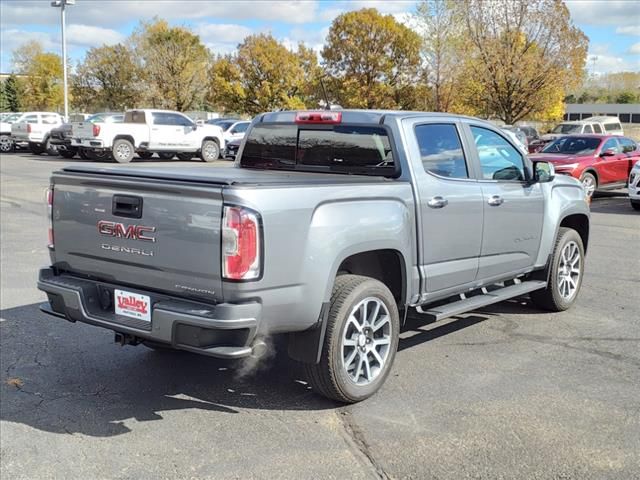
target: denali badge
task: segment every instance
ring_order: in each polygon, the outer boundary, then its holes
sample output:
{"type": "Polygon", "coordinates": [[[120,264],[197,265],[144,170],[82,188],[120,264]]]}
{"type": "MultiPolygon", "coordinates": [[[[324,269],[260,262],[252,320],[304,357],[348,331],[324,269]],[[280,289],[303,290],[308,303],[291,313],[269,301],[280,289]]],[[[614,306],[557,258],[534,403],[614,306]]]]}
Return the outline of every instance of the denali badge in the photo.
{"type": "Polygon", "coordinates": [[[130,254],[146,256],[154,256],[154,252],[151,250],[146,250],[132,247],[128,247],[106,244],[101,244],[101,248],[105,250],[109,250],[114,252],[130,254]]]}
{"type": "Polygon", "coordinates": [[[147,241],[153,242],[157,241],[154,237],[148,236],[147,233],[154,233],[157,227],[152,227],[140,225],[131,225],[125,226],[125,224],[102,220],[97,223],[99,234],[113,237],[147,241]]]}

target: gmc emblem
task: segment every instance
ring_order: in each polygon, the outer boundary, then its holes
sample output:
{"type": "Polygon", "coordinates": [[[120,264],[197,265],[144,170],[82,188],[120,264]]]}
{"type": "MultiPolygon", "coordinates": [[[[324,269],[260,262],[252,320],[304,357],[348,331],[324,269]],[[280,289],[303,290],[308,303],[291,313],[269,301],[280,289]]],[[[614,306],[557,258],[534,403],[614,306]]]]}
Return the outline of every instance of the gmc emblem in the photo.
{"type": "Polygon", "coordinates": [[[131,225],[125,226],[125,224],[102,220],[97,223],[98,231],[101,235],[113,237],[155,242],[156,238],[146,235],[149,233],[153,233],[156,231],[156,227],[152,227],[140,225],[131,225]]]}

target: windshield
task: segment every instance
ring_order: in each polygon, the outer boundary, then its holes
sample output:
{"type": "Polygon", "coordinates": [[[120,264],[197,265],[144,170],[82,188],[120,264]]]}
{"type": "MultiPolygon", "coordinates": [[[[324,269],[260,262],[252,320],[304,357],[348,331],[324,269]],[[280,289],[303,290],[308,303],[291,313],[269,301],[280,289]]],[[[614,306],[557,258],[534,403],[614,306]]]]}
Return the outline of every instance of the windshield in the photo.
{"type": "Polygon", "coordinates": [[[581,131],[581,125],[577,124],[559,124],[553,129],[552,133],[558,133],[562,134],[573,133],[580,133],[581,131]]]}
{"type": "Polygon", "coordinates": [[[552,142],[543,149],[541,153],[554,153],[578,155],[585,155],[594,154],[602,139],[597,138],[581,137],[573,137],[569,136],[560,138],[552,142]]]}
{"type": "Polygon", "coordinates": [[[23,114],[18,113],[14,113],[7,116],[3,119],[3,122],[8,123],[13,123],[17,121],[20,117],[23,114]]]}
{"type": "Polygon", "coordinates": [[[252,129],[247,139],[240,163],[242,167],[297,170],[338,173],[350,173],[391,176],[396,173],[395,163],[387,130],[382,126],[329,125],[262,124],[252,129]]]}

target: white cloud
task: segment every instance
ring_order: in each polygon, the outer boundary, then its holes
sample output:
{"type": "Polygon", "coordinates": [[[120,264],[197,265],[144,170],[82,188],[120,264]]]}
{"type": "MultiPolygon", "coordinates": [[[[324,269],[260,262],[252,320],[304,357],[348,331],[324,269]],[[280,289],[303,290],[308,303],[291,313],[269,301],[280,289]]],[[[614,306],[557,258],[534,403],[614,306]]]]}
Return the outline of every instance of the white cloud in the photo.
{"type": "Polygon", "coordinates": [[[111,45],[119,43],[123,41],[125,37],[122,33],[114,30],[94,26],[73,24],[67,27],[67,41],[71,44],[83,47],[93,47],[105,45],[111,45]]]}
{"type": "MultiPolygon", "coordinates": [[[[130,20],[147,20],[156,16],[169,20],[194,20],[206,18],[245,20],[280,21],[285,20],[289,23],[306,23],[316,21],[319,9],[318,0],[282,0],[260,1],[243,0],[227,1],[171,0],[162,1],[146,0],[133,1],[111,0],[92,1],[82,0],[67,10],[67,20],[86,25],[113,26],[121,25],[130,20]]],[[[7,25],[15,25],[24,24],[26,19],[31,23],[52,25],[59,21],[59,10],[50,7],[50,0],[35,0],[27,2],[22,0],[2,0],[2,24],[7,25]]]]}
{"type": "Polygon", "coordinates": [[[587,58],[587,67],[592,73],[599,74],[626,71],[636,71],[640,70],[640,60],[630,60],[622,56],[608,55],[596,55],[590,54],[587,58]]]}
{"type": "Polygon", "coordinates": [[[616,34],[625,35],[640,36],[640,20],[638,20],[638,24],[637,25],[633,25],[621,27],[617,27],[615,31],[616,34]]]}
{"type": "Polygon", "coordinates": [[[638,13],[639,9],[638,2],[631,0],[567,0],[566,4],[570,11],[574,23],[581,25],[601,25],[634,26],[638,29],[639,17],[638,13]]]}
{"type": "Polygon", "coordinates": [[[231,53],[236,50],[237,45],[243,41],[245,37],[254,33],[252,29],[245,26],[232,24],[199,24],[194,28],[194,32],[198,34],[203,42],[212,53],[217,54],[226,54],[231,53]]]}
{"type": "Polygon", "coordinates": [[[640,42],[639,42],[630,46],[628,53],[634,55],[640,55],[640,42]]]}

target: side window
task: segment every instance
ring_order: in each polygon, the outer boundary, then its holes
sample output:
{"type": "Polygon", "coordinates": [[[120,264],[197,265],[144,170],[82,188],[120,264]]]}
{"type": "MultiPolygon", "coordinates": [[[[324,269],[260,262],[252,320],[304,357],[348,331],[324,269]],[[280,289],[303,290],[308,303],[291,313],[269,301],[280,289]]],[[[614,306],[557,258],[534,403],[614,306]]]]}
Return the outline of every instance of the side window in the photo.
{"type": "Polygon", "coordinates": [[[625,137],[622,137],[618,139],[618,140],[622,150],[622,153],[629,153],[634,151],[637,149],[637,145],[630,139],[625,137]]]}
{"type": "Polygon", "coordinates": [[[612,131],[618,131],[623,129],[619,123],[608,123],[604,125],[604,127],[607,132],[612,131]]]}
{"type": "Polygon", "coordinates": [[[24,117],[23,122],[31,124],[37,124],[38,122],[38,116],[36,115],[29,115],[24,117]]]}
{"type": "Polygon", "coordinates": [[[614,138],[609,138],[603,145],[601,149],[601,153],[609,149],[613,149],[616,153],[620,153],[620,149],[617,140],[614,138]]]}
{"type": "Polygon", "coordinates": [[[420,149],[421,158],[424,170],[429,173],[443,177],[454,178],[467,178],[469,177],[466,163],[460,139],[458,135],[456,126],[452,124],[424,124],[415,127],[416,138],[420,149]]]}
{"type": "Polygon", "coordinates": [[[591,125],[588,124],[584,126],[584,132],[582,133],[593,133],[593,130],[591,125]]]}
{"type": "Polygon", "coordinates": [[[193,125],[193,122],[189,119],[188,118],[181,115],[175,114],[166,114],[166,116],[171,118],[172,123],[171,124],[173,125],[189,127],[193,125]]]}
{"type": "Polygon", "coordinates": [[[500,135],[493,131],[486,128],[471,126],[471,129],[477,149],[481,167],[482,179],[488,180],[511,181],[524,181],[526,178],[523,158],[519,151],[500,135]]]}
{"type": "Polygon", "coordinates": [[[45,124],[54,124],[58,123],[58,119],[56,115],[43,115],[42,119],[42,123],[45,124]]]}
{"type": "Polygon", "coordinates": [[[124,120],[125,123],[137,123],[142,124],[146,123],[145,112],[141,111],[131,111],[125,113],[124,120]]]}
{"type": "Polygon", "coordinates": [[[154,112],[152,115],[154,125],[174,125],[173,120],[170,115],[164,113],[158,112],[154,112]]]}
{"type": "Polygon", "coordinates": [[[243,122],[244,123],[240,123],[236,124],[234,128],[233,127],[234,133],[245,133],[249,125],[248,121],[247,123],[243,122]]]}
{"type": "Polygon", "coordinates": [[[599,124],[594,124],[593,126],[595,134],[603,134],[602,129],[599,124]]]}

